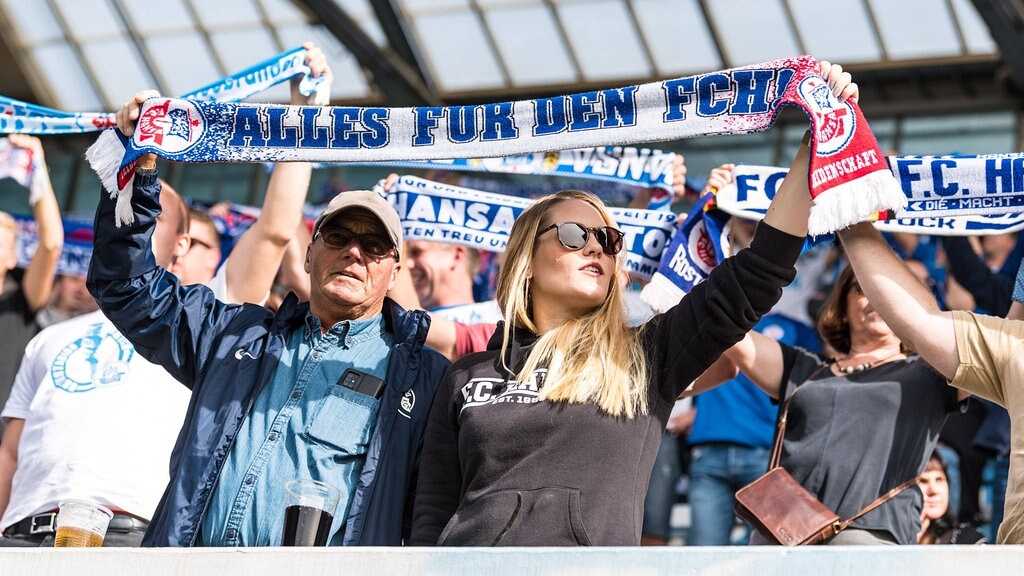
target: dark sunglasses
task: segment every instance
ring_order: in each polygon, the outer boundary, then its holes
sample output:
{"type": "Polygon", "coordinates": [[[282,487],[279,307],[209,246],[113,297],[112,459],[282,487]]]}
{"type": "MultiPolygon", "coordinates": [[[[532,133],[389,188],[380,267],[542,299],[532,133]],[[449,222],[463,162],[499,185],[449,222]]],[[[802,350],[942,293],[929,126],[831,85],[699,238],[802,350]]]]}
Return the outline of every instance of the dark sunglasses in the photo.
{"type": "Polygon", "coordinates": [[[376,258],[382,258],[388,256],[395,248],[389,238],[375,234],[357,234],[353,231],[342,227],[331,227],[318,230],[317,235],[323,243],[330,248],[341,249],[348,247],[354,241],[366,255],[376,258]]]}
{"type": "Polygon", "coordinates": [[[206,242],[195,237],[191,237],[191,242],[190,246],[199,246],[204,248],[208,250],[212,250],[215,246],[213,244],[206,242]]]}
{"type": "Polygon", "coordinates": [[[576,222],[565,222],[551,225],[538,232],[537,237],[552,229],[556,229],[559,242],[565,247],[572,250],[582,250],[587,244],[592,232],[604,253],[611,256],[615,256],[622,250],[624,235],[622,231],[609,226],[594,228],[590,228],[576,222]]]}

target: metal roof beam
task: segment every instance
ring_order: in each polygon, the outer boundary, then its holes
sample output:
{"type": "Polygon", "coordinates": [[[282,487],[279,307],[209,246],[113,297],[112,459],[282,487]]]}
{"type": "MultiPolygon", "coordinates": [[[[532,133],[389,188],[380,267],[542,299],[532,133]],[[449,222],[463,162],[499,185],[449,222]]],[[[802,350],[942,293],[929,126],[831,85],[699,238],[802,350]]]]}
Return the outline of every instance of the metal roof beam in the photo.
{"type": "Polygon", "coordinates": [[[441,105],[440,98],[430,90],[416,71],[391,49],[383,49],[376,45],[373,41],[343,9],[331,0],[296,0],[296,3],[305,7],[351,52],[365,69],[369,71],[374,83],[385,96],[386,104],[395,106],[441,105]]]}
{"type": "Polygon", "coordinates": [[[1024,92],[1024,2],[1020,0],[972,0],[973,4],[988,28],[1001,53],[1003,61],[1008,69],[1010,83],[1013,89],[1018,92],[1024,92]]]}
{"type": "Polygon", "coordinates": [[[433,88],[434,84],[433,79],[425,72],[422,54],[409,31],[407,22],[395,4],[395,0],[369,0],[375,15],[387,40],[389,48],[412,68],[423,81],[433,88]]]}

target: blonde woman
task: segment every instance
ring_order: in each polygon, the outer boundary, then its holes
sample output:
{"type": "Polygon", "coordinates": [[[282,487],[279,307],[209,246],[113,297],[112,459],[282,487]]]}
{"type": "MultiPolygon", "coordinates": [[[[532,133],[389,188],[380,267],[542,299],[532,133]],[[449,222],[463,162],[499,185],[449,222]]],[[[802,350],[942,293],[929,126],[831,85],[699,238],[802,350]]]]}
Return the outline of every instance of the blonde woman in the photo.
{"type": "MultiPolygon", "coordinates": [[[[806,236],[810,202],[806,179],[809,153],[806,144],[799,149],[789,174],[749,247],[726,261],[674,308],[637,329],[629,329],[623,310],[623,291],[618,282],[623,236],[599,199],[582,191],[564,191],[540,200],[524,212],[512,227],[496,295],[507,322],[499,326],[486,351],[466,356],[450,367],[438,391],[427,425],[413,517],[412,545],[486,546],[639,545],[644,498],[665,425],[676,397],[726,350],[741,339],[776,302],[795,274],[794,266],[806,236]]],[[[822,62],[822,72],[841,99],[854,94],[857,88],[839,67],[822,62]]]]}

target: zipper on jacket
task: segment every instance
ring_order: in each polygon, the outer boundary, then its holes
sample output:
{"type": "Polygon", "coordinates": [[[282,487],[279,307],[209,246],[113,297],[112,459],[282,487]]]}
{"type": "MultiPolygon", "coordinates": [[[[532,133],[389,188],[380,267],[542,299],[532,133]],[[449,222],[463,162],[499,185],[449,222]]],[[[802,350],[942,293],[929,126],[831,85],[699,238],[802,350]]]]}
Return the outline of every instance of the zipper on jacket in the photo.
{"type": "MultiPolygon", "coordinates": [[[[382,438],[381,447],[377,460],[379,462],[384,459],[387,449],[390,444],[390,437],[393,430],[395,421],[394,414],[389,417],[389,424],[386,431],[380,432],[382,438]]],[[[392,356],[397,353],[401,352],[408,342],[404,341],[390,348],[388,359],[388,367],[385,376],[386,381],[391,381],[391,366],[392,356]]],[[[378,434],[378,428],[381,422],[380,414],[384,414],[384,401],[387,395],[391,393],[390,387],[385,389],[385,393],[378,407],[378,417],[371,438],[370,444],[372,445],[373,437],[378,434]]],[[[376,494],[378,484],[375,469],[374,476],[374,480],[369,487],[369,493],[365,490],[362,491],[364,499],[372,500],[376,494]]],[[[351,544],[356,545],[360,545],[364,534],[363,527],[365,520],[365,516],[359,520],[359,527],[353,524],[352,528],[357,528],[358,540],[354,540],[351,544]]],[[[362,475],[362,471],[357,479],[355,492],[352,497],[352,503],[354,504],[358,495],[360,494],[359,485],[359,479],[362,475]]],[[[415,388],[416,383],[420,377],[420,371],[418,367],[409,371],[416,371],[416,375],[409,390],[415,388]]],[[[414,355],[410,348],[406,361],[408,361],[414,355]]],[[[349,521],[350,520],[346,519],[345,526],[345,532],[348,533],[349,521]]],[[[364,463],[369,460],[369,448],[364,463]]],[[[399,394],[404,394],[406,391],[399,390],[399,394]]],[[[342,545],[350,545],[347,542],[342,545]]]]}

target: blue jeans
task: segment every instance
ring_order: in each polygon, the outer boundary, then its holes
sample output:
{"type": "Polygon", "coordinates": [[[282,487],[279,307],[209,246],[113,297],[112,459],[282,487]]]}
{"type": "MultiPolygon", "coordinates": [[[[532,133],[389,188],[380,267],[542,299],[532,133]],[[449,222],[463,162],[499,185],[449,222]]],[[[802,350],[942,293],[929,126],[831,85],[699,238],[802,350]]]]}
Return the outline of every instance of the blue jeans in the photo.
{"type": "Polygon", "coordinates": [[[694,446],[691,453],[689,498],[691,506],[692,524],[687,545],[702,546],[722,546],[731,544],[730,536],[735,523],[734,508],[736,491],[757,479],[766,472],[770,457],[770,449],[732,444],[714,443],[694,446]]]}
{"type": "Polygon", "coordinates": [[[665,434],[662,439],[649,483],[649,487],[644,504],[644,514],[642,531],[644,535],[659,537],[668,540],[670,535],[670,527],[671,513],[675,500],[675,488],[681,473],[677,447],[677,440],[675,436],[665,434]]]}
{"type": "Polygon", "coordinates": [[[992,493],[992,509],[990,525],[991,534],[989,538],[989,542],[995,542],[999,527],[1003,520],[1010,459],[1008,455],[1003,454],[992,459],[993,474],[992,493]]]}

